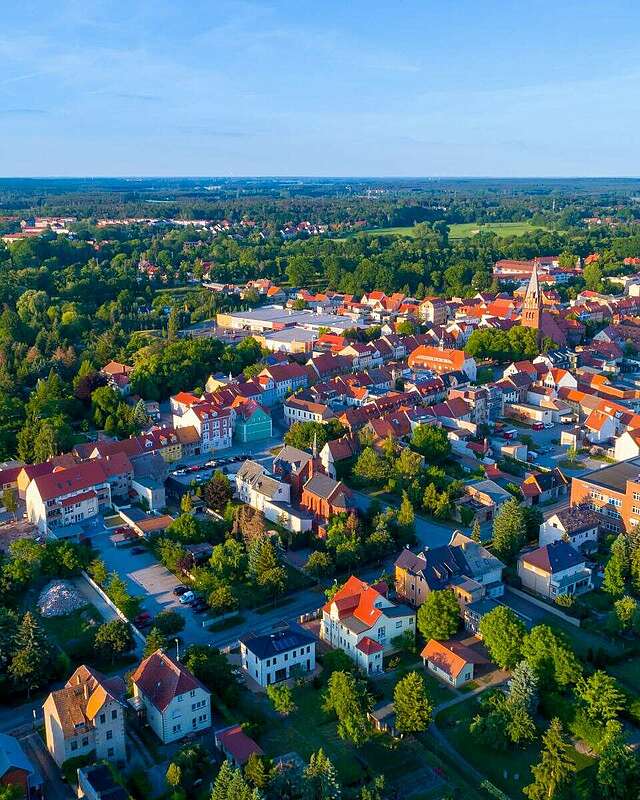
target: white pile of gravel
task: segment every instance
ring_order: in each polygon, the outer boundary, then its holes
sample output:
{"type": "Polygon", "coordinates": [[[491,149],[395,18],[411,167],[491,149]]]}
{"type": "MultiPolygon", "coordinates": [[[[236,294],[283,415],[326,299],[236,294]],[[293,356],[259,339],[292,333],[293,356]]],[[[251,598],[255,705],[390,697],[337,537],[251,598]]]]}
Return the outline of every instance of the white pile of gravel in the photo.
{"type": "Polygon", "coordinates": [[[65,616],[75,611],[84,607],[88,604],[86,600],[75,587],[74,585],[66,581],[55,580],[46,585],[41,593],[38,600],[38,606],[43,617],[52,617],[65,616]]]}

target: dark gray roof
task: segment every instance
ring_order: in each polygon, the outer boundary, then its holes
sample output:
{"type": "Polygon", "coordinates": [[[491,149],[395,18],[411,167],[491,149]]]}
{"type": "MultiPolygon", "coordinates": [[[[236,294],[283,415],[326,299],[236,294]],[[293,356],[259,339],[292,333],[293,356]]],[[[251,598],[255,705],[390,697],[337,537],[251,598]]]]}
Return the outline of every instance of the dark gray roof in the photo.
{"type": "Polygon", "coordinates": [[[585,557],[578,552],[574,547],[563,540],[558,540],[554,542],[534,550],[521,556],[521,560],[546,572],[552,574],[585,564],[585,557]]]}
{"type": "Polygon", "coordinates": [[[328,499],[339,486],[341,483],[322,473],[316,473],[304,484],[304,489],[311,492],[319,497],[326,499],[328,499]]]}
{"type": "Polygon", "coordinates": [[[640,465],[634,461],[622,462],[601,469],[583,476],[580,478],[586,482],[622,493],[625,493],[627,480],[636,480],[640,475],[640,465]]]}
{"type": "Polygon", "coordinates": [[[278,655],[309,644],[315,644],[316,638],[303,628],[296,625],[274,633],[254,636],[250,635],[241,638],[238,640],[260,660],[278,655]]]}
{"type": "Polygon", "coordinates": [[[564,531],[569,534],[574,534],[597,527],[601,524],[601,520],[600,516],[585,506],[575,506],[559,510],[555,514],[563,527],[564,531]]]}

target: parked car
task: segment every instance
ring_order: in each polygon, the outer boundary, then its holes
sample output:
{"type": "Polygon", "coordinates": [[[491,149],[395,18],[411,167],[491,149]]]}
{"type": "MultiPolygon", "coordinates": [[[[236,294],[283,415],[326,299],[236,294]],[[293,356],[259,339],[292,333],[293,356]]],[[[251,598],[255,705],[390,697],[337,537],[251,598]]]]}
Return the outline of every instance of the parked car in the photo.
{"type": "Polygon", "coordinates": [[[502,433],[503,438],[509,440],[513,439],[517,437],[517,431],[514,429],[510,429],[505,431],[502,433]]]}
{"type": "Polygon", "coordinates": [[[128,526],[118,526],[114,531],[115,534],[119,534],[123,535],[127,533],[126,532],[130,530],[128,526]]]}
{"type": "Polygon", "coordinates": [[[173,590],[173,595],[178,597],[183,595],[184,594],[188,591],[189,591],[187,586],[181,585],[177,585],[173,590]]]}
{"type": "Polygon", "coordinates": [[[184,605],[188,605],[192,603],[195,599],[195,595],[192,591],[188,590],[179,596],[179,603],[184,605]]]}
{"type": "Polygon", "coordinates": [[[528,462],[532,462],[536,460],[538,456],[538,453],[534,451],[529,451],[527,457],[528,462]]]}
{"type": "Polygon", "coordinates": [[[532,430],[536,431],[540,431],[544,429],[545,425],[541,422],[534,422],[531,427],[532,427],[532,430]]]}

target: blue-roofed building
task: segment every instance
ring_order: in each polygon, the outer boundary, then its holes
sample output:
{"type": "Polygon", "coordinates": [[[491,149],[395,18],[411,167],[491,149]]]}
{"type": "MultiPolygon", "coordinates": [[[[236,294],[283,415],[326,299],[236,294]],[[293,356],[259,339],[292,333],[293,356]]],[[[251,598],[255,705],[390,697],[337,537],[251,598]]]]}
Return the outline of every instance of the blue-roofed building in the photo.
{"type": "Polygon", "coordinates": [[[297,625],[292,625],[284,629],[263,635],[248,635],[239,640],[242,663],[242,667],[253,680],[263,687],[282,681],[301,673],[311,673],[315,670],[316,638],[305,629],[297,625]]]}
{"type": "Polygon", "coordinates": [[[44,797],[43,788],[43,779],[38,769],[30,760],[25,753],[19,741],[12,736],[5,734],[0,734],[0,786],[15,785],[24,793],[26,800],[40,800],[44,797]]]}

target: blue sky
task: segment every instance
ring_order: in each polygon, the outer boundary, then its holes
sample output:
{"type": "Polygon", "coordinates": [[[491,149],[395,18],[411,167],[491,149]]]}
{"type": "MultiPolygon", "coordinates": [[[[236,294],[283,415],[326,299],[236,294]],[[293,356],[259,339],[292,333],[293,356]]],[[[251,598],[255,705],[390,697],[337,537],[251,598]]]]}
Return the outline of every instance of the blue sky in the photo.
{"type": "Polygon", "coordinates": [[[5,2],[0,35],[0,176],[156,175],[511,176],[640,175],[640,4],[635,0],[561,0],[555,3],[539,0],[321,0],[233,2],[226,0],[127,0],[74,0],[5,2]]]}

